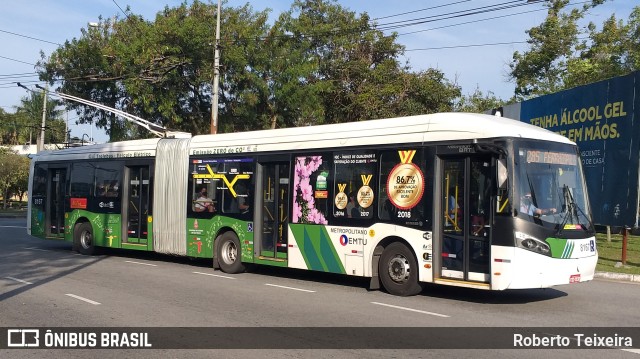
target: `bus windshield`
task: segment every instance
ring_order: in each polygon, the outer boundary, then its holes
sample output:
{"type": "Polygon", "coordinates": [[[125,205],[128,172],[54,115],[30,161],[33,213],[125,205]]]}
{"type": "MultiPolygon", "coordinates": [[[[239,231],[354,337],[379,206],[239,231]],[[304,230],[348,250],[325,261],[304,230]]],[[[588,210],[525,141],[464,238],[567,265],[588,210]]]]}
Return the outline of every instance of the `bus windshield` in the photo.
{"type": "Polygon", "coordinates": [[[516,174],[517,195],[520,201],[517,205],[519,217],[541,224],[554,226],[558,233],[567,230],[592,230],[592,225],[590,212],[583,174],[576,147],[568,145],[537,146],[533,145],[523,145],[518,148],[515,170],[516,174]]]}

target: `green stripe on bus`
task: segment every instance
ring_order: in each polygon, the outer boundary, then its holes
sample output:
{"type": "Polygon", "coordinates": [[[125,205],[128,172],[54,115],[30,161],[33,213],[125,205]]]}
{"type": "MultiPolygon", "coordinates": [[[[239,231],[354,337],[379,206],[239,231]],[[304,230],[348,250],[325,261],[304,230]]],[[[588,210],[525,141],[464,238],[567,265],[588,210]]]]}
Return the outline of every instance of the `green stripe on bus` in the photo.
{"type": "Polygon", "coordinates": [[[547,238],[546,241],[549,245],[551,250],[551,256],[554,258],[560,258],[565,259],[571,257],[575,245],[573,241],[565,239],[553,238],[547,238]]]}
{"type": "Polygon", "coordinates": [[[574,245],[575,244],[571,241],[567,241],[567,243],[564,250],[562,258],[570,258],[573,251],[574,245]]]}
{"type": "Polygon", "coordinates": [[[308,268],[313,270],[326,271],[319,257],[316,249],[313,244],[313,242],[307,230],[306,226],[303,226],[303,244],[300,248],[308,268]]]}
{"type": "Polygon", "coordinates": [[[338,255],[324,226],[314,225],[292,224],[290,227],[296,242],[304,259],[306,265],[308,269],[327,272],[340,273],[345,273],[344,267],[341,262],[338,255]]]}
{"type": "Polygon", "coordinates": [[[345,272],[344,268],[338,256],[327,232],[325,227],[320,227],[319,235],[320,239],[320,252],[321,256],[324,260],[327,268],[329,272],[336,273],[340,273],[344,274],[345,272]]]}

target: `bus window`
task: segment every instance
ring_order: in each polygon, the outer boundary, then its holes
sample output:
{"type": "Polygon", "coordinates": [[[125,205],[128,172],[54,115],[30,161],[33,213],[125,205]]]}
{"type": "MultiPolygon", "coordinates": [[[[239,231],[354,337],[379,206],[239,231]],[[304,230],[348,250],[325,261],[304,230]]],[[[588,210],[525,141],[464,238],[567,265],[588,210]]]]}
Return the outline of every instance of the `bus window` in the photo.
{"type": "Polygon", "coordinates": [[[95,180],[96,186],[95,197],[108,197],[112,199],[120,198],[121,189],[120,182],[122,167],[120,163],[102,163],[95,168],[95,180]]]}
{"type": "Polygon", "coordinates": [[[253,177],[255,164],[253,158],[234,158],[218,159],[204,158],[206,159],[191,159],[189,195],[190,201],[187,209],[190,216],[210,218],[214,213],[223,214],[239,218],[246,218],[250,217],[248,208],[244,208],[251,199],[249,194],[253,189],[254,181],[253,177]],[[206,197],[201,196],[206,192],[206,197]]]}
{"type": "Polygon", "coordinates": [[[350,151],[348,152],[338,152],[334,153],[335,176],[335,184],[334,191],[335,195],[333,215],[336,218],[373,219],[373,204],[377,199],[375,181],[371,181],[377,169],[377,159],[375,153],[364,151],[350,151]]]}
{"type": "Polygon", "coordinates": [[[88,198],[92,196],[92,192],[94,181],[94,165],[86,162],[80,162],[72,164],[71,181],[71,186],[70,184],[71,191],[70,196],[76,198],[88,198]]]}

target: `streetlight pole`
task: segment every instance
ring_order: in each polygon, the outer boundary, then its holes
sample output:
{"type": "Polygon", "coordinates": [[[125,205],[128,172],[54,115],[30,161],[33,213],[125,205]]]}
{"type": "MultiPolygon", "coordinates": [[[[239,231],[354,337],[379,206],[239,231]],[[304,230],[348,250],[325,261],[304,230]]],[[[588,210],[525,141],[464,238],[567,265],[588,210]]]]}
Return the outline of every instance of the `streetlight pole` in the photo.
{"type": "Polygon", "coordinates": [[[221,0],[218,0],[217,11],[216,34],[215,46],[214,53],[214,76],[213,87],[212,112],[210,134],[217,134],[218,120],[218,107],[219,97],[218,93],[219,89],[219,77],[220,73],[219,68],[220,55],[219,51],[220,29],[220,22],[221,0]]]}
{"type": "Polygon", "coordinates": [[[42,119],[39,139],[37,147],[37,151],[39,152],[43,150],[44,150],[45,138],[46,115],[47,101],[47,91],[45,88],[42,93],[43,93],[43,106],[42,119]]]}

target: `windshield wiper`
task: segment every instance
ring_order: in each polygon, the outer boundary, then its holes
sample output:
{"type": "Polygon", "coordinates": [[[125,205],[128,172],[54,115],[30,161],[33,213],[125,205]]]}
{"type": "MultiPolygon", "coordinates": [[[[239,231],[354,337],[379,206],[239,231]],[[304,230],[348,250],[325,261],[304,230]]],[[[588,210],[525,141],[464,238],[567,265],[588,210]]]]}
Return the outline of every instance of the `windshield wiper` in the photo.
{"type": "Polygon", "coordinates": [[[588,228],[593,228],[593,224],[590,218],[575,201],[568,185],[564,184],[562,188],[564,200],[567,214],[565,216],[556,234],[557,235],[561,233],[567,223],[569,218],[574,222],[573,218],[575,217],[575,223],[581,225],[584,231],[588,231],[588,228]],[[580,216],[578,212],[584,216],[588,222],[589,227],[582,225],[580,221],[580,216]]]}

